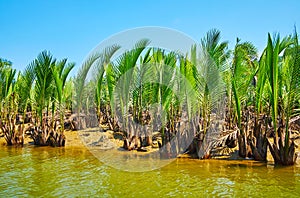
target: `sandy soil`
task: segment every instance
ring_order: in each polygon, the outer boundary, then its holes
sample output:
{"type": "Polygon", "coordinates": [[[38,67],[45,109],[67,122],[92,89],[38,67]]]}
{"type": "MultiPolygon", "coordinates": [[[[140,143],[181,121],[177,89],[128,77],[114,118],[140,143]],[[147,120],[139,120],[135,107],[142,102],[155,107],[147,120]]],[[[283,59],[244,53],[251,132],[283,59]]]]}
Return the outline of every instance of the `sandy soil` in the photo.
{"type": "MultiPolygon", "coordinates": [[[[77,131],[67,131],[65,132],[66,140],[66,147],[84,147],[84,145],[80,139],[80,138],[77,131]]],[[[28,136],[25,136],[24,142],[24,146],[30,145],[33,144],[33,140],[28,136]]],[[[4,137],[1,137],[0,140],[0,146],[6,146],[6,142],[4,137]]]]}
{"type": "MultiPolygon", "coordinates": [[[[84,144],[79,134],[83,135],[82,134],[82,132],[74,131],[65,131],[66,141],[66,148],[76,148],[87,149],[84,144]]],[[[215,158],[220,158],[225,159],[223,158],[234,159],[242,159],[240,158],[239,158],[237,152],[237,148],[236,148],[231,151],[232,152],[230,156],[223,156],[217,157],[215,158]]],[[[300,161],[300,138],[299,138],[295,140],[296,145],[299,145],[296,150],[298,153],[298,157],[297,162],[299,165],[300,161]]],[[[29,137],[25,137],[24,144],[24,146],[28,146],[33,144],[33,140],[29,137]]],[[[6,142],[3,136],[0,139],[0,146],[6,146],[6,142]]],[[[103,133],[111,139],[113,139],[112,132],[108,131],[109,132],[101,132],[103,133]]],[[[271,155],[269,151],[268,153],[267,160],[270,162],[274,161],[271,155]]],[[[118,140],[114,140],[117,144],[117,145],[121,147],[122,141],[118,140]]],[[[190,156],[188,155],[182,155],[178,157],[185,158],[190,158],[190,156]]],[[[86,129],[85,131],[96,130],[94,129],[86,129]]],[[[144,154],[146,153],[140,152],[136,152],[139,153],[144,154]]],[[[135,152],[137,151],[132,151],[135,152]]]]}

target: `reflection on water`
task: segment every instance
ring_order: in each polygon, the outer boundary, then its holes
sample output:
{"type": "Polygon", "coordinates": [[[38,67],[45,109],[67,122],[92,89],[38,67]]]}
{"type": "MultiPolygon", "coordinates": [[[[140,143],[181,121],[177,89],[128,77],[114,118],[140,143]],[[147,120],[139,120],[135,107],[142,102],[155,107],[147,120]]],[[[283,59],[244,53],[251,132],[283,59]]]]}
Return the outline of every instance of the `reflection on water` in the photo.
{"type": "Polygon", "coordinates": [[[254,197],[262,196],[275,197],[300,197],[300,166],[286,167],[275,167],[271,165],[250,161],[198,160],[178,159],[160,169],[146,172],[126,172],[114,169],[103,164],[86,149],[72,148],[27,147],[23,148],[0,147],[0,197],[23,196],[45,196],[49,197],[62,196],[78,197],[83,196],[117,197],[147,197],[168,196],[180,197],[184,196],[193,197],[217,197],[221,196],[254,197]]]}
{"type": "Polygon", "coordinates": [[[106,165],[117,169],[122,171],[137,172],[143,172],[155,170],[163,167],[169,164],[173,161],[177,159],[176,158],[166,159],[160,157],[160,155],[159,150],[148,153],[148,152],[144,153],[142,152],[132,151],[130,152],[122,150],[123,151],[115,150],[108,150],[104,151],[98,148],[92,147],[94,148],[89,148],[89,151],[98,159],[106,165]]]}

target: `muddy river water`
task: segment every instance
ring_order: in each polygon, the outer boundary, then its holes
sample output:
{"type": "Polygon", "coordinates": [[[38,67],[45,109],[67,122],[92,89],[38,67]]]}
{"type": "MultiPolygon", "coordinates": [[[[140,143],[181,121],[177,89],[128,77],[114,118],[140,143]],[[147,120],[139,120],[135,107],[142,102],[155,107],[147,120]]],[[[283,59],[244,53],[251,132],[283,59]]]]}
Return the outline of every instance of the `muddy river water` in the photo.
{"type": "Polygon", "coordinates": [[[96,158],[86,148],[62,148],[34,147],[29,147],[18,148],[10,147],[0,147],[0,197],[86,197],[160,197],[164,196],[169,197],[231,197],[300,197],[300,166],[296,165],[291,167],[275,167],[271,164],[259,163],[249,160],[238,161],[236,160],[211,160],[177,159],[165,166],[155,170],[143,172],[129,172],[116,169],[108,166],[104,164],[96,158]]]}

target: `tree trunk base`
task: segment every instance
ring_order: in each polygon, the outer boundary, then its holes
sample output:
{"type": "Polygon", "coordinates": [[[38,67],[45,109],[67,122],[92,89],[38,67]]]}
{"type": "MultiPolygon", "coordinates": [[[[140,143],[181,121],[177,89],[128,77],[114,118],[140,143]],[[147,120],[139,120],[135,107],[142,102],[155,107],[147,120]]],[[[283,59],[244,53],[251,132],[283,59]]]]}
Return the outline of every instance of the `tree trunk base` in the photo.
{"type": "MultiPolygon", "coordinates": [[[[268,144],[271,154],[274,159],[275,164],[278,165],[288,166],[293,165],[296,163],[297,157],[295,150],[296,145],[295,145],[294,141],[290,141],[292,142],[288,145],[285,145],[289,147],[287,148],[284,148],[282,145],[279,145],[279,149],[276,144],[272,143],[269,142],[269,140],[268,140],[268,144]],[[287,153],[283,151],[286,149],[287,153]]],[[[281,141],[280,139],[279,141],[281,141]]]]}

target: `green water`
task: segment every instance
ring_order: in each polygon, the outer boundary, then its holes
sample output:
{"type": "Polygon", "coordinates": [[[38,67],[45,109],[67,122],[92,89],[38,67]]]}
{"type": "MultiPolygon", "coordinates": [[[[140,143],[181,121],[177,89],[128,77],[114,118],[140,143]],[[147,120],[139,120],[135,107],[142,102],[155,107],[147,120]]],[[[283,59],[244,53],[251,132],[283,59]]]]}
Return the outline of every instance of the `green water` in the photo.
{"type": "Polygon", "coordinates": [[[136,173],[120,171],[103,164],[86,150],[77,148],[45,148],[28,147],[22,148],[4,147],[0,147],[0,197],[103,197],[192,197],[300,197],[300,167],[296,165],[292,167],[275,167],[272,165],[257,163],[250,161],[199,160],[179,159],[160,169],[148,172],[136,173]]]}

